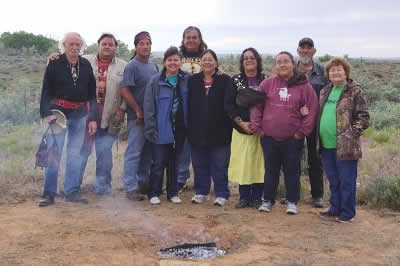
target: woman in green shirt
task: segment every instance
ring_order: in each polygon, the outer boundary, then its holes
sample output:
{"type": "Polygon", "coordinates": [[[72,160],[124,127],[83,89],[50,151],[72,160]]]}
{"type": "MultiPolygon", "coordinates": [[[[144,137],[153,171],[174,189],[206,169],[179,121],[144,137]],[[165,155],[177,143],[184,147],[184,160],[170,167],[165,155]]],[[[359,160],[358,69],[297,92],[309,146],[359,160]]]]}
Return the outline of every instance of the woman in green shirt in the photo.
{"type": "Polygon", "coordinates": [[[327,211],[319,213],[323,217],[335,218],[339,222],[348,222],[352,221],[356,213],[356,189],[357,167],[358,161],[361,157],[361,153],[360,136],[369,125],[369,115],[367,108],[366,100],[361,86],[349,78],[351,68],[349,63],[343,58],[334,58],[325,65],[325,75],[331,82],[321,91],[320,98],[320,103],[321,109],[318,126],[319,142],[319,149],[321,152],[323,167],[328,178],[331,195],[330,200],[330,207],[327,211]]]}

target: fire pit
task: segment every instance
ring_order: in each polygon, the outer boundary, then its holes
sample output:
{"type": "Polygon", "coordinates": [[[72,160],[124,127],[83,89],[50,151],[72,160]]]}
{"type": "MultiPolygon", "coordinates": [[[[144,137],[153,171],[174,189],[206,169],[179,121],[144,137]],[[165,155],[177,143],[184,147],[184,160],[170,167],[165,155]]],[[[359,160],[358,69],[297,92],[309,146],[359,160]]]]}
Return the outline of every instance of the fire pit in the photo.
{"type": "Polygon", "coordinates": [[[215,242],[211,242],[207,243],[187,243],[180,245],[172,247],[160,249],[158,253],[159,256],[167,258],[176,258],[197,259],[205,259],[214,258],[218,256],[224,256],[226,253],[226,251],[217,248],[215,242]]]}

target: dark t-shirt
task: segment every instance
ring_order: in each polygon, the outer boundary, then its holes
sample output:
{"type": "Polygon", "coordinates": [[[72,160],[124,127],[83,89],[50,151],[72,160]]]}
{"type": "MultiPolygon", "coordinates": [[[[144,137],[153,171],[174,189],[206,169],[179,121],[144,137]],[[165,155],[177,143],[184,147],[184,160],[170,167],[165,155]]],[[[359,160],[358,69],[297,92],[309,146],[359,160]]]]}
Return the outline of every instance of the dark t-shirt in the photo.
{"type": "Polygon", "coordinates": [[[200,62],[200,57],[201,53],[199,52],[195,53],[183,53],[182,64],[181,68],[182,70],[193,74],[198,73],[201,71],[200,62]]]}
{"type": "MultiPolygon", "coordinates": [[[[130,88],[131,92],[139,106],[143,109],[144,95],[145,89],[148,82],[152,76],[158,73],[158,68],[157,64],[150,59],[146,62],[141,61],[135,57],[126,66],[124,71],[124,75],[123,79],[121,83],[121,87],[126,87],[130,88]]],[[[128,120],[136,120],[136,113],[133,109],[128,106],[127,111],[127,116],[128,120]]]]}

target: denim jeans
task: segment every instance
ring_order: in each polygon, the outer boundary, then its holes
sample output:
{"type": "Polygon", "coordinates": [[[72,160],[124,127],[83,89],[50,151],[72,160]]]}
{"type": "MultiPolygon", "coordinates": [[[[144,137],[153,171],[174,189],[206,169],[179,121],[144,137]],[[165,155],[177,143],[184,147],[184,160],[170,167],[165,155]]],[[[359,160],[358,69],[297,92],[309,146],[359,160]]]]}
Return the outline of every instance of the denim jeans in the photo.
{"type": "Polygon", "coordinates": [[[216,197],[220,197],[228,199],[230,195],[228,184],[228,169],[230,157],[230,144],[216,147],[202,147],[192,146],[192,162],[194,173],[194,186],[196,194],[207,195],[209,194],[211,186],[211,178],[213,179],[214,185],[214,190],[216,197]]]}
{"type": "Polygon", "coordinates": [[[164,172],[165,169],[172,166],[171,162],[174,161],[174,169],[168,169],[166,175],[167,173],[167,180],[166,184],[167,194],[167,198],[169,199],[177,195],[177,178],[179,166],[179,161],[177,160],[181,155],[184,151],[184,146],[187,139],[184,132],[175,132],[175,147],[173,147],[173,144],[152,144],[153,163],[151,168],[149,198],[156,196],[159,197],[162,191],[162,187],[164,172]],[[175,159],[170,157],[174,155],[175,159]]]}
{"type": "Polygon", "coordinates": [[[300,174],[299,176],[301,154],[303,147],[304,139],[298,140],[292,137],[289,138],[283,141],[277,141],[268,135],[260,139],[263,150],[266,170],[264,180],[264,200],[270,201],[274,204],[278,186],[281,168],[282,168],[284,175],[284,179],[286,190],[286,195],[289,202],[297,203],[300,197],[300,174]]]}
{"type": "Polygon", "coordinates": [[[125,153],[124,164],[124,174],[123,179],[125,187],[126,192],[136,191],[137,185],[138,182],[145,183],[149,183],[149,175],[152,159],[151,143],[145,140],[144,133],[144,128],[143,124],[139,125],[136,125],[135,120],[128,120],[128,145],[125,153]]]}
{"type": "MultiPolygon", "coordinates": [[[[113,166],[112,157],[112,146],[116,139],[116,135],[109,134],[106,129],[98,128],[94,140],[96,155],[96,193],[104,193],[107,191],[111,190],[111,171],[113,166]]],[[[82,155],[82,161],[80,175],[80,183],[82,184],[84,174],[88,159],[90,154],[85,154],[87,155],[82,155]]]]}
{"type": "Polygon", "coordinates": [[[183,147],[183,151],[179,154],[177,156],[177,162],[178,166],[177,171],[177,182],[183,184],[185,184],[190,177],[190,173],[189,169],[191,161],[191,146],[187,138],[186,137],[183,147]]]}
{"type": "Polygon", "coordinates": [[[330,200],[330,207],[329,212],[334,215],[344,216],[348,218],[353,218],[356,213],[356,190],[357,168],[358,160],[337,160],[336,153],[336,149],[322,149],[322,163],[328,178],[331,195],[330,200]]]}
{"type": "MultiPolygon", "coordinates": [[[[80,190],[80,169],[82,158],[80,153],[84,140],[86,125],[86,116],[76,119],[67,119],[67,128],[60,133],[55,135],[56,140],[59,150],[58,162],[60,162],[64,145],[65,138],[67,134],[66,155],[66,161],[64,177],[64,193],[67,195],[80,190]]],[[[58,167],[49,167],[45,169],[44,194],[55,195],[57,191],[59,164],[58,167]]],[[[48,147],[50,148],[54,142],[54,138],[48,133],[48,147]]]]}
{"type": "Polygon", "coordinates": [[[261,201],[263,193],[264,185],[263,183],[252,183],[254,184],[244,185],[239,185],[239,188],[240,200],[245,200],[249,202],[252,202],[261,201]]]}

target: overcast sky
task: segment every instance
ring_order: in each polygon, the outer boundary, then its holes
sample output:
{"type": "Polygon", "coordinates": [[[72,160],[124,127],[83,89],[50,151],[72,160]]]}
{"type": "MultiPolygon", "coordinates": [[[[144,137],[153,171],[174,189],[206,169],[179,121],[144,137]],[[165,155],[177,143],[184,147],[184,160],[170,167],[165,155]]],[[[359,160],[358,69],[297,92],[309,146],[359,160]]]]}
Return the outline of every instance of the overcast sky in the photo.
{"type": "Polygon", "coordinates": [[[307,0],[303,1],[273,0],[214,0],[185,1],[175,0],[143,0],[139,1],[105,0],[58,1],[42,0],[12,0],[2,3],[0,19],[0,32],[12,32],[22,30],[58,39],[67,31],[77,31],[85,38],[88,44],[94,43],[102,32],[110,32],[133,48],[133,39],[135,34],[142,30],[148,30],[152,37],[154,51],[163,51],[171,45],[180,45],[183,30],[190,25],[199,27],[208,46],[218,52],[225,51],[240,51],[251,46],[264,53],[276,53],[282,50],[296,51],[299,39],[306,36],[314,40],[318,55],[330,54],[340,56],[347,54],[351,57],[400,57],[400,0],[341,0],[321,1],[307,0]]]}

